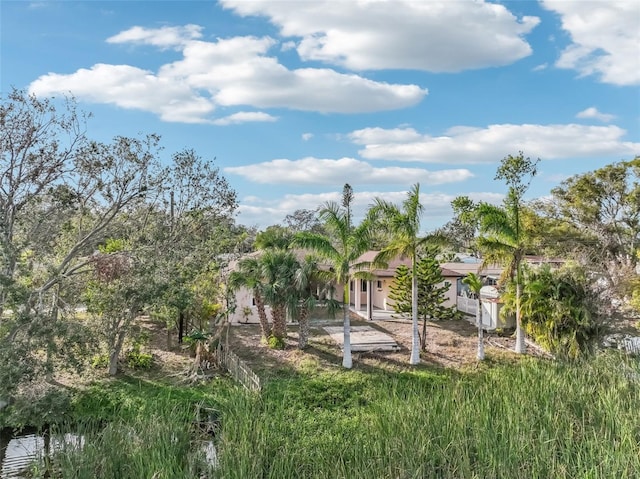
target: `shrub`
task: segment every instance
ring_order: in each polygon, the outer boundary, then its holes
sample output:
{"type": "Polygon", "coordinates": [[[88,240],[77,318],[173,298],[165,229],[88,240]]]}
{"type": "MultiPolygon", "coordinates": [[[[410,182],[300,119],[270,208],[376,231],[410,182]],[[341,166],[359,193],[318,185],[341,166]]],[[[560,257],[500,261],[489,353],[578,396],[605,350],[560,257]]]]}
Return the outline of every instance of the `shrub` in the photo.
{"type": "Polygon", "coordinates": [[[285,349],[286,345],[286,343],[284,339],[272,335],[268,337],[267,343],[268,347],[272,349],[285,349]]]}
{"type": "Polygon", "coordinates": [[[138,349],[134,349],[126,353],[126,363],[129,368],[138,369],[147,369],[151,368],[153,362],[153,358],[152,354],[142,352],[138,349]]]}
{"type": "Polygon", "coordinates": [[[103,369],[108,367],[109,363],[109,358],[107,354],[103,353],[99,354],[95,354],[91,359],[91,364],[92,368],[97,369],[103,369]]]}

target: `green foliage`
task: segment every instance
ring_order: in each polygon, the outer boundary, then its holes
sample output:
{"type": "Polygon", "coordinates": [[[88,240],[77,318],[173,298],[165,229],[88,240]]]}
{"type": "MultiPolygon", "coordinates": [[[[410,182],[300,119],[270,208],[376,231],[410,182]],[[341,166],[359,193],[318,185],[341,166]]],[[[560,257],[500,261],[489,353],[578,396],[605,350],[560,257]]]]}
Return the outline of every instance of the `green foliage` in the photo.
{"type": "Polygon", "coordinates": [[[125,353],[125,357],[126,363],[129,368],[136,369],[149,369],[153,364],[153,355],[149,353],[143,352],[141,351],[139,346],[135,347],[135,346],[130,350],[125,353]]]}
{"type": "Polygon", "coordinates": [[[90,363],[92,368],[97,369],[105,369],[108,367],[109,363],[109,358],[108,354],[104,353],[99,353],[101,354],[97,354],[92,357],[90,363]]]}
{"type": "MultiPolygon", "coordinates": [[[[450,289],[444,282],[439,262],[432,255],[417,259],[416,272],[418,280],[418,317],[423,320],[430,319],[434,320],[445,319],[452,319],[455,315],[455,308],[448,308],[441,305],[446,301],[445,293],[450,289]]],[[[394,310],[399,313],[411,313],[411,275],[407,265],[400,265],[396,270],[393,283],[391,284],[389,298],[394,301],[394,310]]]]}
{"type": "Polygon", "coordinates": [[[286,340],[287,339],[272,335],[268,337],[267,342],[268,347],[272,349],[277,349],[281,350],[286,348],[286,340]]]}
{"type": "Polygon", "coordinates": [[[547,230],[547,240],[553,250],[559,244],[561,253],[565,251],[591,271],[601,275],[607,287],[600,289],[599,294],[603,303],[611,303],[613,299],[623,305],[630,294],[633,279],[637,277],[636,268],[639,259],[635,252],[640,248],[640,156],[633,160],[613,163],[593,171],[573,176],[552,191],[550,200],[537,205],[545,217],[545,221],[556,226],[547,230]]]}
{"type": "Polygon", "coordinates": [[[389,299],[393,300],[393,308],[396,313],[411,313],[411,273],[406,265],[402,264],[396,268],[396,270],[393,281],[390,286],[389,299]]]}
{"type": "Polygon", "coordinates": [[[458,196],[450,203],[455,216],[441,228],[437,232],[446,239],[447,246],[457,252],[468,251],[474,256],[478,256],[478,251],[476,241],[476,235],[478,228],[478,217],[477,212],[478,204],[466,196],[458,196]]]}
{"type": "Polygon", "coordinates": [[[120,239],[108,238],[104,243],[98,246],[98,249],[101,253],[106,254],[121,252],[126,249],[126,244],[124,240],[120,239]]]}
{"type": "MultiPolygon", "coordinates": [[[[587,351],[597,332],[598,320],[596,308],[585,276],[576,270],[564,269],[555,271],[546,265],[538,269],[530,269],[526,273],[521,299],[522,319],[525,330],[538,343],[554,354],[574,359],[587,351]]],[[[505,314],[513,313],[515,309],[515,292],[512,285],[503,296],[505,304],[502,310],[505,314]]]]}
{"type": "Polygon", "coordinates": [[[234,408],[233,421],[222,420],[219,477],[232,478],[261,477],[282,478],[380,478],[417,477],[428,479],[489,477],[500,479],[601,477],[634,477],[640,468],[640,458],[637,454],[637,420],[635,412],[640,405],[640,393],[620,369],[620,357],[604,357],[574,364],[554,363],[532,360],[506,365],[494,364],[491,369],[465,374],[448,371],[436,373],[422,368],[406,373],[364,372],[360,371],[295,374],[270,381],[258,401],[241,400],[234,408]]]}
{"type": "Polygon", "coordinates": [[[67,389],[38,381],[26,384],[20,388],[9,406],[0,412],[0,428],[9,427],[16,429],[21,429],[28,426],[40,429],[48,425],[63,423],[67,419],[71,403],[71,397],[67,389]]]}
{"type": "Polygon", "coordinates": [[[378,478],[420,477],[425,479],[490,477],[497,479],[611,477],[634,478],[640,469],[640,458],[637,454],[637,411],[640,407],[640,392],[633,378],[640,373],[639,365],[613,353],[570,363],[529,359],[503,364],[494,362],[474,372],[436,371],[419,367],[409,372],[317,370],[291,371],[271,379],[259,397],[221,379],[202,387],[178,387],[157,381],[123,378],[94,384],[77,392],[68,418],[85,440],[83,450],[65,449],[51,461],[59,477],[128,478],[148,477],[167,478],[215,477],[237,479],[258,477],[283,479],[378,478]],[[197,452],[198,438],[194,436],[193,421],[199,405],[219,411],[220,427],[215,439],[220,466],[215,470],[207,470],[197,452]]]}

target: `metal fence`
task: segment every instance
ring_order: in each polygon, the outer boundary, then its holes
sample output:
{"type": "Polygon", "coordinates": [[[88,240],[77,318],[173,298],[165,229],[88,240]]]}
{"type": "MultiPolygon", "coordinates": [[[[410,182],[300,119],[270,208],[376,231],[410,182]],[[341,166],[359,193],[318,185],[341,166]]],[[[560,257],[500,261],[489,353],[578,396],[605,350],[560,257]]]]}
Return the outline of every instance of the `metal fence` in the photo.
{"type": "Polygon", "coordinates": [[[254,391],[260,391],[262,386],[259,376],[251,370],[251,368],[227,347],[223,347],[222,343],[220,343],[217,352],[219,364],[227,370],[233,378],[249,390],[254,391]]]}

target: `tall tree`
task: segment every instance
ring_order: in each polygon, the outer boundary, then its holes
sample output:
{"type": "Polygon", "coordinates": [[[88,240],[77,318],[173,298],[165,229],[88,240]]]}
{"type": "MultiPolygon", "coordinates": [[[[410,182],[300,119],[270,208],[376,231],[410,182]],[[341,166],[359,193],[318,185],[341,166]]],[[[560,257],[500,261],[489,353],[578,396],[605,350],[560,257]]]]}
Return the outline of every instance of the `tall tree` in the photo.
{"type": "Polygon", "coordinates": [[[478,242],[480,250],[483,254],[483,266],[494,264],[500,264],[506,267],[502,280],[508,279],[515,282],[516,288],[516,339],[515,352],[524,354],[526,347],[521,321],[520,297],[522,285],[521,264],[527,249],[529,237],[523,225],[522,217],[523,197],[529,187],[532,178],[536,175],[538,160],[533,161],[520,152],[515,156],[509,155],[503,159],[497,171],[495,178],[504,180],[509,187],[503,208],[487,204],[481,204],[478,209],[478,213],[480,224],[480,236],[478,242]]]}
{"type": "Polygon", "coordinates": [[[482,279],[476,273],[470,272],[461,281],[468,286],[476,298],[476,323],[478,330],[477,360],[484,360],[485,356],[483,339],[482,314],[482,306],[480,293],[483,286],[482,279]]]}
{"type": "Polygon", "coordinates": [[[453,219],[448,222],[437,231],[447,240],[448,245],[458,252],[465,251],[470,252],[473,256],[478,257],[479,253],[476,240],[478,225],[477,210],[478,204],[466,196],[458,196],[451,203],[454,215],[453,219]]]}
{"type": "Polygon", "coordinates": [[[629,280],[635,277],[638,260],[636,252],[640,247],[640,156],[632,160],[610,164],[596,170],[571,177],[552,191],[551,197],[537,205],[547,222],[552,222],[552,228],[546,228],[546,236],[553,245],[561,244],[581,264],[599,274],[606,287],[607,302],[624,300],[629,294],[629,280]]]}
{"type": "Polygon", "coordinates": [[[343,286],[343,333],[344,337],[343,354],[343,367],[352,368],[352,360],[350,334],[350,320],[349,316],[351,268],[362,254],[370,248],[370,226],[366,220],[356,227],[351,225],[351,204],[353,200],[353,190],[349,184],[345,184],[341,204],[334,202],[328,202],[319,210],[319,217],[328,235],[322,235],[309,232],[301,232],[297,234],[294,240],[295,245],[312,250],[324,261],[330,264],[330,270],[323,273],[323,277],[343,286]]]}
{"type": "Polygon", "coordinates": [[[374,264],[386,264],[392,259],[398,257],[406,257],[410,259],[411,265],[412,289],[412,346],[410,364],[414,365],[420,363],[418,316],[418,280],[416,271],[419,247],[427,242],[428,238],[420,238],[420,220],[424,209],[419,197],[420,188],[418,183],[413,186],[407,194],[407,198],[402,205],[402,209],[386,200],[376,198],[373,205],[369,211],[369,215],[371,219],[383,225],[389,233],[391,238],[389,243],[381,249],[374,260],[374,264]]]}
{"type": "Polygon", "coordinates": [[[188,321],[187,312],[194,299],[192,292],[192,283],[203,270],[213,267],[220,267],[216,258],[223,253],[228,253],[234,246],[231,220],[237,206],[237,195],[215,165],[214,160],[205,160],[192,149],[186,149],[172,155],[172,162],[163,173],[162,193],[155,207],[159,210],[158,221],[152,234],[157,242],[165,245],[156,250],[162,257],[161,267],[158,272],[158,279],[164,282],[166,292],[165,301],[177,315],[178,339],[181,342],[188,321]]]}
{"type": "MultiPolygon", "coordinates": [[[[428,254],[418,259],[416,270],[417,280],[417,301],[418,315],[422,322],[422,331],[420,337],[421,350],[426,351],[426,332],[427,320],[451,319],[455,316],[456,308],[449,308],[442,305],[446,300],[445,293],[449,290],[449,286],[445,284],[439,263],[435,258],[436,250],[431,248],[428,254]]],[[[411,290],[412,279],[408,266],[401,265],[397,268],[389,296],[394,302],[394,311],[404,313],[412,313],[411,290]]]]}
{"type": "Polygon", "coordinates": [[[69,201],[75,200],[70,189],[64,187],[66,176],[73,169],[78,156],[87,143],[82,114],[78,113],[73,101],[68,100],[58,109],[50,99],[39,99],[22,91],[13,89],[2,101],[0,107],[0,319],[16,279],[16,272],[20,256],[31,247],[28,233],[45,215],[43,210],[47,210],[48,216],[60,205],[55,196],[56,191],[68,196],[62,206],[67,206],[69,201]],[[51,192],[49,204],[40,205],[41,198],[51,192]],[[38,211],[44,214],[32,217],[38,211]]]}
{"type": "Polygon", "coordinates": [[[284,218],[283,222],[287,228],[294,233],[305,231],[322,234],[324,233],[320,219],[319,219],[317,210],[301,209],[296,209],[293,213],[288,215],[284,218]]]}

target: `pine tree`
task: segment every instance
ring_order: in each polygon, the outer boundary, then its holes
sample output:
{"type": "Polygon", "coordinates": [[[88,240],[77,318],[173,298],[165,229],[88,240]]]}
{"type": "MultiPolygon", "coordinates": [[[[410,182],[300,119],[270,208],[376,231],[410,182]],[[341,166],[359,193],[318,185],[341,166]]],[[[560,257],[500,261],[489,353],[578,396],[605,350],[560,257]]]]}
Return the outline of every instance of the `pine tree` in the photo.
{"type": "MultiPolygon", "coordinates": [[[[452,319],[455,315],[455,309],[442,306],[446,299],[445,295],[449,288],[444,282],[439,262],[431,255],[420,258],[416,266],[418,305],[418,316],[423,322],[422,332],[420,336],[420,342],[422,350],[426,350],[426,320],[452,319]]],[[[398,313],[411,313],[411,275],[407,266],[401,264],[396,271],[389,296],[394,302],[394,310],[398,313]]]]}

